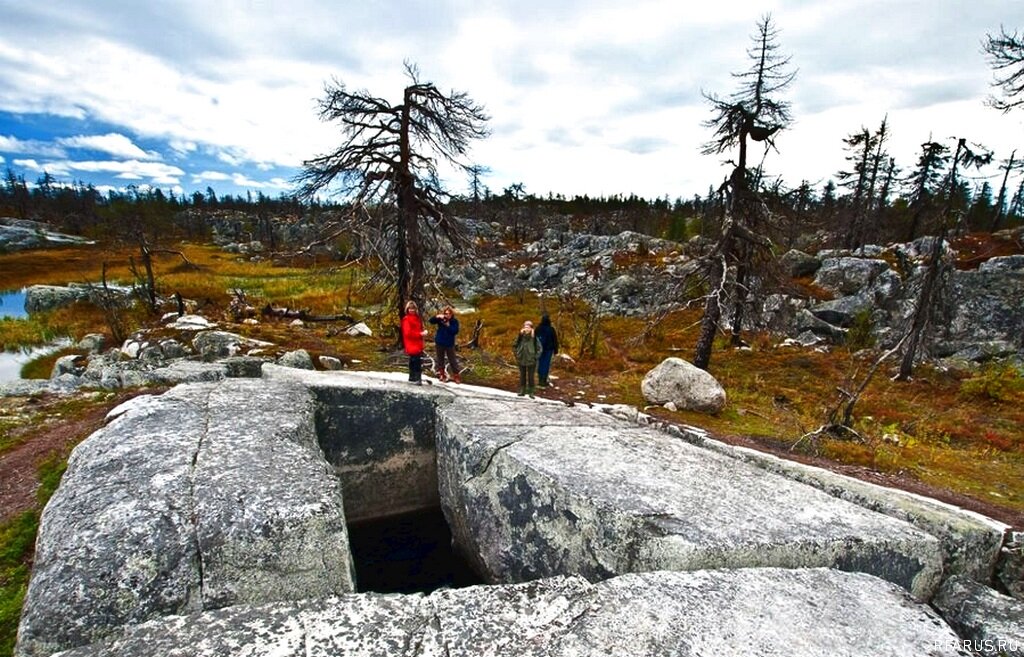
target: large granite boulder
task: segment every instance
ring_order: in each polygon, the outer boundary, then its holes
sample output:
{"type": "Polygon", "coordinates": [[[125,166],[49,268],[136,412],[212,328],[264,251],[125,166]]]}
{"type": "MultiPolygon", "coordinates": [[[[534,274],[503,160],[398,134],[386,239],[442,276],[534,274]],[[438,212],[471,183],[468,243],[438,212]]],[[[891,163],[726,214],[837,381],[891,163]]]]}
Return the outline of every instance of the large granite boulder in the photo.
{"type": "Polygon", "coordinates": [[[942,557],[938,540],[905,522],[886,517],[756,467],[675,439],[652,429],[622,427],[622,423],[594,410],[532,404],[527,410],[511,401],[476,399],[439,408],[438,463],[442,504],[457,545],[489,582],[514,582],[562,574],[581,574],[593,580],[635,571],[779,566],[800,568],[824,566],[871,573],[903,586],[921,599],[928,599],[941,579],[942,557]]]}
{"type": "Polygon", "coordinates": [[[244,603],[339,594],[355,589],[340,486],[325,463],[315,440],[314,403],[307,389],[282,384],[238,379],[222,384],[182,385],[161,396],[139,396],[111,412],[112,422],[76,447],[63,481],[42,515],[32,579],[25,599],[19,635],[19,655],[42,655],[98,640],[122,626],[154,618],[244,603]],[[287,415],[273,412],[288,407],[287,415]]]}
{"type": "Polygon", "coordinates": [[[842,296],[854,294],[871,286],[877,278],[890,269],[889,265],[884,260],[871,258],[847,257],[831,257],[823,259],[821,266],[816,273],[814,283],[820,287],[842,296]]]}
{"type": "Polygon", "coordinates": [[[726,401],[726,394],[720,383],[709,373],[680,358],[671,357],[666,359],[646,374],[641,383],[641,391],[645,399],[651,404],[660,404],[673,403],[679,410],[692,410],[709,413],[717,413],[724,408],[726,401]]]}
{"type": "Polygon", "coordinates": [[[870,576],[826,570],[741,569],[683,573],[663,572],[629,575],[594,584],[578,577],[555,578],[514,585],[440,590],[427,596],[349,595],[325,599],[234,608],[158,620],[129,628],[122,637],[63,653],[62,657],[147,657],[154,655],[304,657],[312,655],[378,655],[391,657],[566,656],[695,657],[701,655],[766,655],[850,657],[920,655],[943,657],[969,654],[957,648],[957,635],[926,606],[914,603],[902,590],[870,576]]]}

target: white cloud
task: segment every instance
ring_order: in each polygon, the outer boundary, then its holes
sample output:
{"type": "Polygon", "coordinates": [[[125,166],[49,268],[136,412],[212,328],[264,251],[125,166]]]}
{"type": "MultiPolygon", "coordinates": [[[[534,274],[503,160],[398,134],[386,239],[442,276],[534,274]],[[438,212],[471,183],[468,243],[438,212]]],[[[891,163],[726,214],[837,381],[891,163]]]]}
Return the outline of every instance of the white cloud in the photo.
{"type": "MultiPolygon", "coordinates": [[[[736,86],[731,74],[749,67],[746,51],[758,17],[771,10],[780,31],[778,45],[800,71],[790,93],[796,122],[778,138],[780,154],[771,153],[765,165],[790,181],[826,179],[843,165],[842,138],[864,124],[875,126],[888,112],[893,128],[893,153],[903,166],[912,166],[920,142],[958,133],[991,146],[1009,148],[1021,131],[1019,118],[1000,115],[980,103],[992,77],[978,49],[982,36],[1002,24],[1024,26],[1024,4],[993,0],[902,0],[898,3],[875,0],[785,0],[695,4],[645,0],[436,2],[338,3],[298,0],[283,6],[184,1],[145,3],[128,12],[111,0],[98,0],[86,7],[11,6],[0,29],[0,112],[45,112],[112,124],[114,133],[53,143],[0,136],[0,151],[40,161],[68,162],[65,150],[81,143],[137,164],[113,173],[164,182],[186,176],[195,184],[227,183],[288,188],[280,176],[261,182],[259,173],[294,166],[341,143],[338,128],[318,121],[315,102],[331,76],[385,98],[397,101],[404,85],[402,59],[418,62],[425,80],[466,92],[493,116],[491,137],[475,145],[469,160],[492,168],[486,183],[496,190],[518,181],[535,193],[636,193],[648,196],[700,194],[724,175],[720,160],[699,155],[700,144],[711,136],[700,124],[711,115],[701,97],[702,90],[728,95],[736,86]],[[142,151],[126,134],[145,144],[161,139],[180,170],[143,170],[136,165],[158,160],[158,153],[142,151]],[[324,25],[344,25],[344,38],[328,28],[324,25]],[[237,174],[217,174],[218,161],[237,174]]],[[[455,176],[449,183],[456,192],[465,188],[464,176],[455,176]]]]}
{"type": "Polygon", "coordinates": [[[162,159],[160,154],[152,151],[148,152],[144,151],[133,143],[129,138],[117,133],[110,133],[103,135],[95,135],[89,136],[81,135],[58,139],[57,143],[68,148],[87,149],[103,152],[113,156],[131,159],[154,160],[162,159]]]}
{"type": "Polygon", "coordinates": [[[19,154],[30,154],[42,157],[63,157],[67,154],[64,149],[54,144],[37,140],[23,140],[16,137],[0,135],[0,151],[19,154]]]}

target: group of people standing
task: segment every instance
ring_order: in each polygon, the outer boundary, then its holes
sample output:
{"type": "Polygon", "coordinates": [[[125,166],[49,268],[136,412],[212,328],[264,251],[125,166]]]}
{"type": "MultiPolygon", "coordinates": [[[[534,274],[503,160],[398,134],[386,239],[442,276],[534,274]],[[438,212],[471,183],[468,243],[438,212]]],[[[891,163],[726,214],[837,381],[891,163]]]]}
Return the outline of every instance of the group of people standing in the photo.
{"type": "MultiPolygon", "coordinates": [[[[559,348],[557,334],[548,314],[544,313],[536,330],[529,320],[524,323],[513,344],[513,350],[519,370],[519,396],[533,396],[535,391],[535,374],[540,387],[549,387],[549,375],[552,358],[559,348]]],[[[429,319],[429,323],[437,327],[434,340],[436,348],[436,376],[440,382],[450,381],[461,384],[460,371],[454,344],[459,331],[459,322],[451,305],[429,319]],[[447,374],[446,365],[451,373],[447,374]]],[[[401,327],[401,336],[405,352],[409,357],[409,381],[422,386],[422,364],[425,347],[425,337],[428,333],[424,326],[416,303],[411,300],[405,304],[401,327]]]]}
{"type": "MultiPolygon", "coordinates": [[[[430,323],[437,326],[435,337],[436,355],[435,361],[437,379],[443,382],[448,381],[449,377],[446,371],[446,365],[450,366],[450,380],[455,383],[461,383],[460,371],[455,349],[455,341],[460,327],[452,306],[446,306],[440,313],[429,319],[430,323]]],[[[429,333],[424,327],[416,303],[411,300],[404,305],[404,313],[401,324],[401,333],[404,349],[409,358],[409,381],[422,386],[422,362],[425,348],[424,337],[429,333]]]]}
{"type": "Polygon", "coordinates": [[[530,320],[525,321],[513,344],[513,349],[519,370],[519,396],[528,395],[532,397],[535,391],[534,374],[536,372],[538,382],[541,387],[549,387],[548,379],[553,355],[558,352],[558,344],[557,333],[552,325],[548,314],[544,313],[536,330],[530,320]]]}

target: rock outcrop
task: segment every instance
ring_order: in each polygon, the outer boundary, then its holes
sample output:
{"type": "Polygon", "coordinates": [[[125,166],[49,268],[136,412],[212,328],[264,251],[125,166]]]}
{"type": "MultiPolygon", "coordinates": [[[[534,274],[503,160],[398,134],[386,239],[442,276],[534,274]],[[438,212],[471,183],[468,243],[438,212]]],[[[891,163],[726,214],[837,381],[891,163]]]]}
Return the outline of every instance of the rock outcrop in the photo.
{"type": "Polygon", "coordinates": [[[315,441],[314,401],[306,389],[260,381],[234,380],[231,386],[196,384],[181,386],[161,396],[139,396],[111,412],[112,421],[74,450],[63,482],[43,513],[31,583],[26,598],[19,634],[19,654],[42,655],[96,641],[126,625],[164,616],[246,603],[331,595],[354,590],[340,483],[330,472],[315,441]]]}
{"type": "Polygon", "coordinates": [[[264,378],[181,385],[160,396],[139,397],[113,411],[110,423],[76,447],[63,482],[43,513],[34,571],[23,610],[17,655],[36,657],[67,649],[67,655],[218,654],[331,654],[379,650],[384,654],[615,654],[740,654],[771,644],[788,654],[869,654],[882,644],[894,654],[964,655],[951,628],[924,604],[950,571],[990,578],[1000,548],[960,555],[948,545],[968,534],[955,510],[929,509],[927,522],[914,518],[912,502],[880,504],[865,492],[844,496],[841,476],[818,487],[680,433],[625,421],[598,410],[528,399],[472,386],[406,386],[403,375],[328,373],[263,364],[264,378]],[[409,596],[357,595],[345,522],[440,504],[458,549],[492,585],[409,596]]]}
{"type": "Polygon", "coordinates": [[[628,655],[638,657],[717,655],[764,655],[858,657],[869,655],[928,655],[942,657],[968,654],[958,649],[958,637],[928,607],[914,603],[900,589],[869,576],[826,570],[743,569],[684,573],[664,572],[629,575],[593,584],[579,577],[561,577],[508,586],[481,586],[409,596],[353,595],[301,602],[239,607],[154,621],[129,629],[124,635],[94,646],[68,651],[62,657],[142,657],[187,654],[197,657],[233,655],[304,657],[311,655],[385,655],[392,657],[443,655],[450,657],[503,656],[532,657],[628,655]]]}
{"type": "Polygon", "coordinates": [[[54,231],[48,224],[9,217],[0,217],[0,253],[9,253],[23,250],[74,245],[93,244],[94,242],[83,237],[64,234],[54,231]]]}

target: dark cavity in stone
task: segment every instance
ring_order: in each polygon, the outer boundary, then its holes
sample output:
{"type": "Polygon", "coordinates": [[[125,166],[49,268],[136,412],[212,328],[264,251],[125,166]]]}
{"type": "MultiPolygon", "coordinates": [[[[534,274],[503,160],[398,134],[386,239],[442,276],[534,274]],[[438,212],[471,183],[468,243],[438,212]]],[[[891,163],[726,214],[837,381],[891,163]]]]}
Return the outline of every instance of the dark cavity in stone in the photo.
{"type": "Polygon", "coordinates": [[[429,592],[442,588],[458,588],[485,583],[452,548],[452,535],[440,508],[425,510],[353,523],[348,526],[350,547],[356,570],[358,592],[399,593],[429,592]]]}

